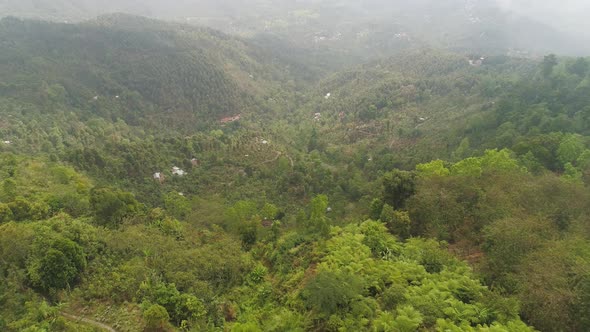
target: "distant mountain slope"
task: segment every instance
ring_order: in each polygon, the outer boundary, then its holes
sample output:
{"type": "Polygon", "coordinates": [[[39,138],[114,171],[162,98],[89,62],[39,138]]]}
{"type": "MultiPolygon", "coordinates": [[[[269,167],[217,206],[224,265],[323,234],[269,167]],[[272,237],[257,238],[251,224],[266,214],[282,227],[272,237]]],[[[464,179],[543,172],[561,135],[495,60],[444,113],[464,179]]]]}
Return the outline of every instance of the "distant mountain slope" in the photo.
{"type": "MultiPolygon", "coordinates": [[[[158,202],[162,196],[162,187],[153,178],[154,173],[165,173],[176,190],[187,194],[221,190],[229,183],[243,180],[244,172],[275,167],[274,162],[282,156],[290,156],[291,152],[268,135],[269,123],[279,115],[292,110],[307,67],[301,63],[295,65],[247,41],[214,30],[125,15],[108,15],[80,24],[55,23],[7,18],[0,20],[0,135],[3,149],[29,155],[50,155],[53,160],[65,161],[90,174],[106,185],[116,183],[134,192],[145,201],[158,202]],[[173,166],[181,167],[190,174],[181,180],[170,172],[173,166]],[[232,123],[221,123],[224,118],[236,119],[239,113],[241,119],[232,123]],[[272,145],[260,143],[262,138],[273,141],[272,145]]],[[[274,190],[270,187],[256,185],[251,188],[274,190]]]]}
{"type": "Polygon", "coordinates": [[[141,1],[131,0],[105,1],[98,2],[90,0],[32,1],[5,0],[0,6],[0,14],[5,15],[75,21],[88,19],[105,13],[122,12],[209,26],[226,32],[252,36],[261,33],[272,33],[296,43],[299,47],[338,49],[353,55],[373,58],[389,55],[408,48],[427,46],[470,52],[481,51],[496,54],[519,51],[521,55],[549,53],[581,55],[590,53],[587,37],[580,33],[558,31],[554,26],[559,26],[559,22],[534,20],[534,12],[529,15],[521,9],[515,10],[496,1],[472,0],[454,0],[444,1],[426,0],[412,1],[398,0],[384,1],[380,0],[360,1],[268,0],[247,1],[227,0],[185,0],[172,3],[156,0],[141,1]]]}
{"type": "MultiPolygon", "coordinates": [[[[335,154],[345,144],[347,151],[364,151],[364,166],[389,169],[393,167],[412,167],[417,163],[438,158],[447,158],[457,143],[448,139],[456,122],[469,115],[485,112],[493,106],[497,98],[510,89],[516,83],[515,78],[535,70],[535,61],[514,59],[504,56],[488,57],[481,66],[470,66],[468,57],[450,53],[426,50],[405,52],[390,58],[377,61],[333,75],[321,82],[310,95],[308,103],[301,107],[296,123],[312,123],[317,133],[317,141],[308,148],[335,154]]],[[[359,162],[359,155],[337,154],[341,158],[352,158],[346,162],[359,162]]]]}
{"type": "Polygon", "coordinates": [[[104,105],[117,105],[122,114],[101,114],[107,116],[119,117],[132,122],[147,117],[165,118],[179,125],[217,121],[220,117],[261,109],[261,104],[255,99],[264,97],[262,87],[279,85],[289,77],[286,65],[276,63],[271,56],[239,39],[211,30],[165,23],[137,17],[114,15],[76,25],[48,23],[7,18],[0,21],[0,82],[0,96],[41,104],[67,105],[100,113],[104,105]]]}

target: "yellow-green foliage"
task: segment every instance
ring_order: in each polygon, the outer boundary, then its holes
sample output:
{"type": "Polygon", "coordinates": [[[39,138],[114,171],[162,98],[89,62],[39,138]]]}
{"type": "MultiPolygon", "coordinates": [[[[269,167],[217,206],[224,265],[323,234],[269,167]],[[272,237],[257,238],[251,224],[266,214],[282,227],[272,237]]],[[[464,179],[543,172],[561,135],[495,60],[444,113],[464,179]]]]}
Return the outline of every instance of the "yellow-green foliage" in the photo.
{"type": "Polygon", "coordinates": [[[89,214],[89,200],[88,195],[93,183],[86,177],[81,175],[71,168],[54,163],[37,159],[26,158],[9,154],[3,154],[0,158],[0,174],[2,179],[2,187],[0,191],[0,198],[2,202],[2,221],[15,220],[19,221],[28,220],[40,220],[56,214],[60,212],[64,212],[77,217],[89,214]],[[10,214],[4,207],[11,209],[10,214]]]}
{"type": "Polygon", "coordinates": [[[295,278],[300,286],[284,290],[288,293],[279,292],[278,284],[252,289],[243,288],[235,302],[240,303],[241,314],[238,318],[239,323],[232,324],[232,330],[278,331],[288,326],[295,330],[314,329],[334,331],[344,330],[349,331],[414,331],[419,328],[436,329],[448,326],[468,326],[475,331],[533,331],[518,319],[517,306],[496,306],[489,298],[497,296],[480,283],[469,267],[446,252],[443,245],[433,240],[413,239],[405,243],[398,242],[381,222],[367,221],[359,224],[333,228],[329,238],[320,242],[313,252],[302,251],[302,243],[290,250],[300,249],[295,255],[302,257],[311,254],[314,258],[309,262],[304,277],[296,271],[270,271],[270,278],[295,278]],[[282,303],[286,303],[303,317],[299,322],[283,323],[291,325],[269,325],[269,321],[278,322],[282,303]],[[261,290],[274,286],[266,290],[263,301],[254,300],[262,295],[261,290]]]}

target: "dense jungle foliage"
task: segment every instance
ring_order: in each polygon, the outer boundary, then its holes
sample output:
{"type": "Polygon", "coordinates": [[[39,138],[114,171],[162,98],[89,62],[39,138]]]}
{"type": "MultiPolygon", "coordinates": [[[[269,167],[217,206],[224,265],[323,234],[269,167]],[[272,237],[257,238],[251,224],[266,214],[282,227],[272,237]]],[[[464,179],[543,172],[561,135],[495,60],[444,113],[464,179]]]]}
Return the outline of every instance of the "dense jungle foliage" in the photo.
{"type": "Polygon", "coordinates": [[[466,55],[426,49],[413,50],[337,72],[316,72],[318,58],[307,63],[262,43],[207,29],[115,14],[79,24],[61,24],[7,18],[0,20],[0,331],[99,331],[98,321],[119,331],[588,331],[590,325],[590,59],[548,56],[538,60],[486,55],[481,64],[472,64],[483,55],[466,55]]]}

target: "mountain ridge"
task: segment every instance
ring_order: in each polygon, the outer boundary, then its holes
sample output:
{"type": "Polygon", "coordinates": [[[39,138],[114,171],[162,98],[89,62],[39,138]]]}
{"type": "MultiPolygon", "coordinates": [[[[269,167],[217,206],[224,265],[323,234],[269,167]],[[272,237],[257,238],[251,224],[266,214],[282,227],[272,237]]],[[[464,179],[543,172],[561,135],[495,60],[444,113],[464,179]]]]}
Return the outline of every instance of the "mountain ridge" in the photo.
{"type": "Polygon", "coordinates": [[[251,36],[269,31],[285,39],[296,40],[300,46],[312,46],[322,37],[320,45],[325,44],[351,52],[355,50],[366,57],[371,55],[366,50],[360,51],[364,47],[372,48],[385,55],[407,48],[403,40],[396,40],[396,35],[405,33],[416,42],[424,42],[429,46],[454,50],[507,52],[514,50],[536,55],[549,52],[570,55],[588,54],[590,49],[584,45],[587,38],[583,34],[560,31],[552,25],[499,4],[480,1],[455,1],[442,3],[430,0],[409,3],[402,1],[394,1],[384,4],[377,1],[360,4],[352,2],[335,2],[319,3],[312,1],[292,3],[288,1],[255,1],[248,3],[227,0],[214,2],[201,1],[196,3],[184,2],[174,6],[156,1],[138,3],[133,1],[112,3],[108,2],[97,8],[92,8],[90,2],[52,2],[43,6],[9,1],[0,12],[11,15],[46,19],[84,21],[106,13],[119,12],[210,26],[234,34],[251,36]],[[534,36],[532,41],[527,36],[534,36]],[[28,7],[31,13],[27,14],[28,7]]]}

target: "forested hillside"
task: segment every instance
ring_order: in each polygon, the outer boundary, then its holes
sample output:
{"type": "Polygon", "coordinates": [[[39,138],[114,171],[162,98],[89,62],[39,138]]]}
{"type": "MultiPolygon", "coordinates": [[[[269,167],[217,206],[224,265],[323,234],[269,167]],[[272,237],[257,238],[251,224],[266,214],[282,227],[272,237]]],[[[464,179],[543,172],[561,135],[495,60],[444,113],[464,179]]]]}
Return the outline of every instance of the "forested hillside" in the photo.
{"type": "Polygon", "coordinates": [[[104,0],[98,3],[92,0],[4,0],[0,5],[0,13],[13,16],[58,21],[79,22],[109,13],[118,12],[208,26],[228,33],[246,36],[269,34],[313,52],[320,57],[328,53],[331,58],[343,52],[347,55],[337,60],[349,63],[361,59],[373,59],[394,54],[402,50],[424,47],[432,47],[461,52],[484,52],[495,55],[510,53],[527,56],[551,52],[561,54],[586,54],[589,50],[587,28],[565,29],[562,14],[584,21],[584,16],[575,12],[575,7],[566,3],[558,6],[551,17],[535,15],[544,4],[523,6],[521,1],[481,0],[414,0],[366,0],[362,1],[348,0],[298,0],[187,0],[171,2],[159,0],[104,0]],[[517,10],[506,5],[513,3],[526,8],[517,10]]]}
{"type": "Polygon", "coordinates": [[[327,65],[317,52],[271,37],[241,38],[209,29],[124,15],[108,15],[76,25],[4,18],[0,24],[0,331],[95,331],[99,322],[120,331],[585,331],[590,329],[590,216],[589,59],[548,56],[537,60],[424,48],[407,50],[359,65],[353,53],[337,65],[327,65]]]}
{"type": "Polygon", "coordinates": [[[112,119],[119,118],[127,122],[134,123],[146,118],[171,124],[172,130],[182,125],[193,127],[213,122],[223,117],[248,112],[264,106],[256,98],[266,97],[259,88],[282,83],[291,77],[286,68],[288,64],[271,65],[272,55],[263,53],[251,47],[245,42],[211,30],[158,22],[143,18],[117,15],[103,17],[80,25],[54,24],[8,18],[2,20],[2,95],[23,102],[57,107],[64,106],[80,109],[92,109],[95,115],[112,119]],[[112,114],[107,111],[117,107],[118,111],[112,114]]]}
{"type": "MultiPolygon", "coordinates": [[[[358,151],[366,151],[366,158],[371,158],[380,168],[395,167],[412,168],[415,164],[437,158],[449,158],[448,150],[457,147],[456,137],[462,136],[444,137],[456,127],[456,122],[495,107],[497,100],[514,86],[520,78],[534,74],[537,69],[535,62],[501,56],[487,58],[482,66],[473,66],[468,63],[478,56],[468,57],[451,53],[429,50],[405,52],[395,57],[370,63],[348,71],[331,76],[321,82],[315,90],[310,102],[301,107],[303,118],[311,118],[316,111],[322,115],[316,125],[323,146],[327,149],[333,144],[345,142],[350,146],[364,146],[358,151]]],[[[294,122],[305,120],[298,118],[294,122]]],[[[486,147],[493,148],[495,144],[486,147]]]]}
{"type": "Polygon", "coordinates": [[[2,169],[4,179],[1,234],[2,271],[2,328],[10,330],[37,329],[76,331],[80,329],[59,315],[62,311],[96,317],[122,331],[182,329],[187,330],[216,330],[222,327],[237,331],[331,330],[344,329],[388,331],[394,329],[411,331],[419,327],[485,330],[489,327],[499,330],[522,331],[529,329],[518,319],[516,301],[502,299],[480,284],[466,264],[454,259],[437,241],[417,239],[401,242],[389,233],[382,222],[369,221],[331,228],[326,196],[316,196],[296,224],[286,229],[276,220],[278,209],[268,202],[262,206],[250,201],[241,201],[228,208],[219,217],[212,202],[202,203],[197,215],[191,214],[191,203],[181,197],[168,197],[165,208],[149,209],[135,200],[132,195],[113,188],[93,187],[91,181],[69,168],[42,161],[32,161],[4,153],[2,169]],[[269,228],[263,228],[264,220],[272,221],[269,228]]]}
{"type": "MultiPolygon", "coordinates": [[[[232,173],[241,174],[246,164],[259,164],[282,151],[281,147],[261,149],[261,137],[266,129],[259,124],[251,124],[247,133],[234,123],[224,125],[235,134],[227,138],[220,129],[223,118],[240,116],[242,122],[258,122],[287,112],[293,108],[300,80],[296,74],[290,75],[289,63],[277,62],[272,55],[251,46],[246,42],[211,30],[181,26],[128,16],[108,16],[79,25],[55,24],[9,18],[2,20],[1,31],[2,48],[0,99],[4,112],[2,136],[11,142],[10,147],[26,153],[43,153],[75,164],[109,182],[127,183],[132,181],[136,186],[151,184],[141,192],[150,194],[157,186],[151,177],[156,172],[162,172],[176,166],[186,169],[194,166],[190,161],[199,156],[204,167],[225,166],[220,151],[234,157],[238,148],[258,159],[250,163],[242,157],[241,163],[232,167],[232,173]]],[[[207,183],[215,182],[209,173],[207,183]]],[[[198,170],[189,175],[200,176],[198,170]]]]}

